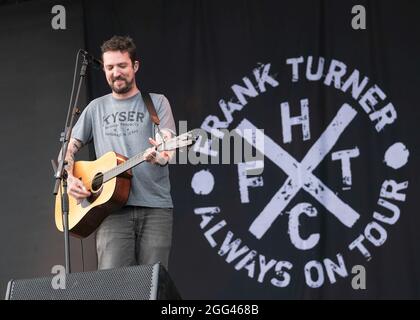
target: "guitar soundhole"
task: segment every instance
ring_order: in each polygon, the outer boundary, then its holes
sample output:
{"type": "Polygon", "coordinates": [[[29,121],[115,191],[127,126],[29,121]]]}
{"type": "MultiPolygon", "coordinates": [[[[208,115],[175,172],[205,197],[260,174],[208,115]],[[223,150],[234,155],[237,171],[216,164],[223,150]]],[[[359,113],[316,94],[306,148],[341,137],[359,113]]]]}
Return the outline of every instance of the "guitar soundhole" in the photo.
{"type": "Polygon", "coordinates": [[[101,188],[103,184],[103,174],[101,173],[97,173],[94,178],[92,182],[91,190],[93,193],[97,193],[101,188]]]}

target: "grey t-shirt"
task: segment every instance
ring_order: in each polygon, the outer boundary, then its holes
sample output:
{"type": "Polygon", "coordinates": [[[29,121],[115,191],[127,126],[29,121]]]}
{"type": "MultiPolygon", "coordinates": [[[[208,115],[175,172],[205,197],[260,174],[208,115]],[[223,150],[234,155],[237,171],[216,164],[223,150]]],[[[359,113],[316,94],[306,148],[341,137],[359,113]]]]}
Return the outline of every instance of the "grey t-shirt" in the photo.
{"type": "MultiPolygon", "coordinates": [[[[85,144],[93,140],[97,159],[108,152],[113,151],[130,158],[152,146],[147,139],[153,136],[154,126],[140,93],[126,99],[116,99],[110,94],[98,98],[89,103],[80,116],[72,131],[72,136],[85,144]]],[[[168,165],[164,167],[146,162],[145,161],[132,169],[133,175],[130,194],[127,205],[168,208],[174,207],[170,193],[170,186],[168,165]]],[[[150,94],[160,120],[160,129],[168,129],[176,133],[175,124],[170,105],[166,97],[160,94],[150,94]]]]}

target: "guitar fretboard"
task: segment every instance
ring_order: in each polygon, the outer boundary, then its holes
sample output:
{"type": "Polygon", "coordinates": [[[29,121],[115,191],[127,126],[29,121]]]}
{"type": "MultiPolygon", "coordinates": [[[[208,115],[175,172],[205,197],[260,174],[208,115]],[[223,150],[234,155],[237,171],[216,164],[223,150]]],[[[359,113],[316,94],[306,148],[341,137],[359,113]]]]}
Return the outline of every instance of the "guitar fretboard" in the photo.
{"type": "MultiPolygon", "coordinates": [[[[121,174],[126,171],[143,162],[144,161],[144,155],[146,151],[140,153],[127,160],[115,167],[103,173],[103,179],[102,184],[121,174]]],[[[183,134],[177,137],[175,137],[167,141],[160,145],[155,148],[157,152],[174,150],[180,147],[186,146],[190,145],[195,142],[195,138],[193,138],[193,130],[183,134]]]]}
{"type": "Polygon", "coordinates": [[[144,161],[144,156],[145,152],[141,152],[126,161],[115,167],[107,171],[103,174],[103,183],[104,183],[117,176],[128,170],[141,163],[144,161]]]}

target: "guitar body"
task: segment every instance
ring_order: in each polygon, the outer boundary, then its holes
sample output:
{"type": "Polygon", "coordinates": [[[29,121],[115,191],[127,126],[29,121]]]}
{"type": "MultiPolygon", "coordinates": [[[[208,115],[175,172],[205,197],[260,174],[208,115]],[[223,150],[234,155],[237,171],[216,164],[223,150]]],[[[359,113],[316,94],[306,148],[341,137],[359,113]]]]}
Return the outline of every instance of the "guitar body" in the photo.
{"type": "MultiPolygon", "coordinates": [[[[78,204],[76,199],[69,195],[69,231],[71,235],[81,238],[87,237],[98,228],[101,223],[109,214],[125,205],[129,196],[131,184],[131,169],[103,183],[93,185],[92,181],[103,173],[126,161],[127,158],[114,152],[108,152],[98,159],[94,161],[78,161],[74,163],[73,175],[81,180],[92,195],[78,204]]],[[[55,219],[56,227],[63,232],[62,208],[61,201],[62,185],[56,197],[55,206],[55,219]]]]}
{"type": "MultiPolygon", "coordinates": [[[[73,175],[81,180],[87,190],[91,192],[91,196],[84,199],[80,204],[71,196],[69,196],[69,233],[74,236],[81,238],[87,237],[96,230],[105,218],[111,213],[125,205],[130,194],[132,173],[130,169],[145,161],[145,153],[148,149],[128,159],[114,152],[108,152],[98,159],[94,161],[76,161],[73,168],[73,175]]],[[[175,150],[175,149],[192,145],[197,139],[193,130],[166,140],[154,148],[158,152],[175,150]]],[[[59,231],[63,231],[62,206],[62,185],[55,199],[55,220],[56,226],[59,231]]]]}

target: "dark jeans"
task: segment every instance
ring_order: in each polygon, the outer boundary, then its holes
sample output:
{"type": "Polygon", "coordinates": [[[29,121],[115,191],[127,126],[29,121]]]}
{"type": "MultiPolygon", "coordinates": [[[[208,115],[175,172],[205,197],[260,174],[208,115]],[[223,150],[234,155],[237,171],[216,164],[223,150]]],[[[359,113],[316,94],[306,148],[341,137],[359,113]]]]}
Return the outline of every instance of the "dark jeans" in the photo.
{"type": "Polygon", "coordinates": [[[116,212],[109,215],[102,223],[98,229],[96,236],[96,243],[98,258],[98,269],[108,269],[141,264],[153,264],[160,262],[167,269],[172,240],[173,210],[170,208],[155,208],[127,206],[116,212]]]}

